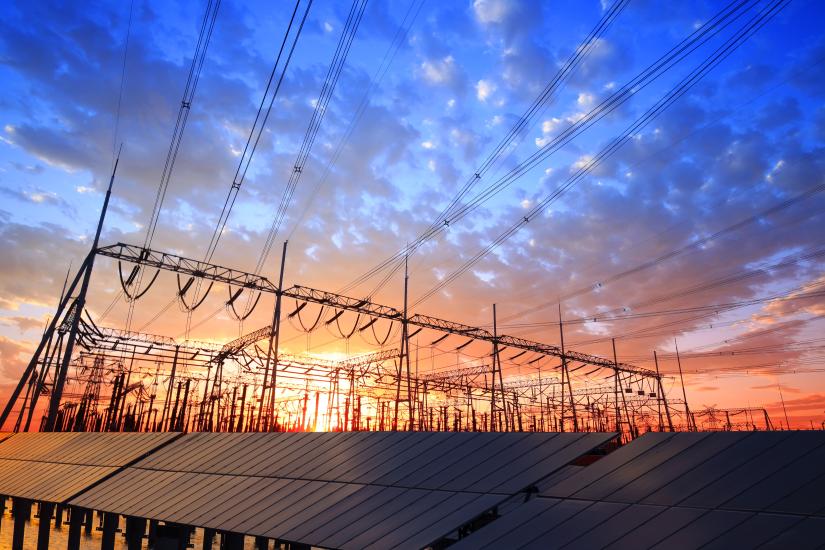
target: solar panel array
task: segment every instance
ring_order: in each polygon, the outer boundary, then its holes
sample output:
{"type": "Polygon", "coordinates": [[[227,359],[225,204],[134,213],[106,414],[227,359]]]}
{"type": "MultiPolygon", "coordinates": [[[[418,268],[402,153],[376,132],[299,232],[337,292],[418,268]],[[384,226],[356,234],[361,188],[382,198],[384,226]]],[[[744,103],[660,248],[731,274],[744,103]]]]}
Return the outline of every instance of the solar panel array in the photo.
{"type": "Polygon", "coordinates": [[[359,433],[241,434],[194,433],[186,435],[72,500],[70,504],[99,510],[331,548],[365,548],[424,547],[612,438],[614,434],[426,433],[363,432],[359,433]]]}
{"type": "Polygon", "coordinates": [[[63,502],[136,460],[174,438],[175,434],[164,433],[148,434],[108,433],[20,433],[0,442],[0,495],[50,502],[63,502]]]}
{"type": "Polygon", "coordinates": [[[741,432],[737,433],[713,433],[647,434],[543,491],[542,495],[516,508],[453,546],[456,550],[499,547],[515,548],[624,549],[660,548],[670,550],[682,548],[797,548],[825,548],[825,432],[741,432]]]}

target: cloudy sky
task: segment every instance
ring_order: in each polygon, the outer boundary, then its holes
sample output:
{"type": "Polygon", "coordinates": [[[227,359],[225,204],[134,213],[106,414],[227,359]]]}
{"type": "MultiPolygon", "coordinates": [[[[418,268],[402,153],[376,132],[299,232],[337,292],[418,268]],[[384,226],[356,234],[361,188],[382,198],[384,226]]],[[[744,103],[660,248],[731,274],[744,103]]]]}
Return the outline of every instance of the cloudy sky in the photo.
{"type": "MultiPolygon", "coordinates": [[[[678,341],[692,407],[768,407],[776,423],[785,421],[779,388],[792,424],[825,421],[824,337],[825,286],[825,40],[821,28],[825,7],[816,0],[795,0],[773,12],[771,2],[753,0],[655,77],[625,88],[684,39],[705,31],[727,2],[660,3],[651,0],[554,2],[487,0],[368,2],[320,126],[269,254],[263,252],[349,14],[350,2],[314,1],[212,261],[276,278],[282,241],[289,239],[285,282],[346,293],[401,307],[403,272],[358,278],[436,224],[439,230],[416,249],[410,260],[410,299],[414,311],[485,326],[492,322],[492,303],[497,303],[500,331],[557,344],[560,303],[568,347],[609,357],[614,336],[620,360],[651,368],[654,348],[666,374],[676,373],[674,340],[678,341]],[[645,114],[708,59],[718,61],[655,116],[645,114]],[[718,56],[725,42],[766,12],[773,16],[734,50],[718,56]],[[438,217],[469,181],[461,203],[474,206],[464,216],[438,217]],[[597,39],[581,50],[590,31],[616,7],[621,8],[597,39]],[[584,126],[603,104],[618,99],[613,109],[584,126]],[[551,95],[531,112],[530,106],[555,81],[551,95]],[[608,147],[628,130],[627,139],[614,149],[608,147]],[[564,63],[578,51],[573,68],[564,63]]],[[[144,243],[207,2],[135,0],[130,2],[12,2],[0,15],[0,380],[4,388],[16,381],[59,296],[66,272],[76,269],[88,251],[117,145],[124,146],[101,243],[144,243]]],[[[293,10],[294,3],[222,1],[151,246],[202,260],[219,218],[293,10]]],[[[223,307],[229,290],[217,287],[190,319],[174,302],[175,279],[167,273],[135,306],[128,325],[132,330],[222,342],[268,323],[272,298],[263,298],[247,320],[239,324],[223,307]]],[[[89,310],[101,326],[126,327],[130,306],[122,299],[116,265],[103,259],[96,265],[89,310]]],[[[290,327],[284,346],[293,352],[352,353],[369,348],[361,339],[343,343],[324,331],[305,337],[290,327]]],[[[507,366],[508,370],[529,375],[527,367],[507,366]]]]}

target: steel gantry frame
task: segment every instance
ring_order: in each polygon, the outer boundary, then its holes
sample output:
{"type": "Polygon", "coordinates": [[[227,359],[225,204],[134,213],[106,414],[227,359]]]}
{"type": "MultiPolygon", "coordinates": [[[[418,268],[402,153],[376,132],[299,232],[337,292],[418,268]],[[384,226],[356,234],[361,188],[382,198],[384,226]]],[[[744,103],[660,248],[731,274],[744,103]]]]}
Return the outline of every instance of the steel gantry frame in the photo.
{"type": "MultiPolygon", "coordinates": [[[[176,371],[179,358],[206,369],[205,378],[220,394],[224,363],[230,359],[246,370],[252,364],[263,365],[263,377],[259,390],[256,429],[274,429],[275,397],[277,389],[296,386],[289,369],[295,358],[279,353],[280,317],[281,301],[285,298],[295,300],[297,313],[307,304],[315,304],[328,309],[327,325],[347,311],[368,319],[353,329],[363,331],[380,319],[402,324],[402,346],[379,351],[370,361],[358,363],[358,358],[322,367],[328,371],[349,374],[349,399],[355,400],[355,377],[370,377],[374,388],[370,395],[377,396],[384,390],[395,390],[395,399],[380,396],[386,403],[394,401],[394,410],[376,414],[385,418],[388,414],[393,421],[382,421],[380,426],[399,430],[398,402],[408,402],[406,430],[428,425],[428,419],[414,417],[427,414],[426,407],[414,400],[425,400],[429,391],[469,392],[469,403],[483,398],[489,401],[490,417],[483,420],[490,429],[517,429],[514,410],[518,407],[519,386],[509,387],[502,378],[500,353],[508,348],[516,352],[515,358],[529,352],[536,355],[528,364],[545,357],[555,360],[552,369],[561,373],[561,383],[548,377],[537,383],[549,391],[558,385],[561,414],[556,428],[565,429],[565,418],[571,418],[574,430],[579,428],[576,407],[582,407],[580,390],[575,391],[570,382],[570,373],[586,366],[610,371],[618,384],[619,379],[646,379],[660,389],[662,376],[655,371],[597,356],[428,315],[414,314],[375,302],[299,285],[283,288],[283,260],[287,256],[285,243],[279,285],[263,276],[126,243],[117,243],[92,250],[62,299],[60,305],[15,393],[3,412],[2,422],[6,421],[17,398],[28,383],[31,387],[27,397],[31,414],[35,404],[29,395],[49,394],[51,402],[44,429],[54,429],[75,341],[85,350],[83,357],[89,357],[92,349],[123,353],[129,348],[132,354],[144,355],[155,349],[154,360],[172,365],[160,426],[177,427],[181,424],[169,424],[170,408],[176,380],[179,386],[184,385],[176,371]],[[164,337],[131,333],[96,326],[89,315],[78,314],[85,301],[85,287],[77,283],[88,278],[97,255],[117,261],[121,282],[125,291],[140,269],[156,271],[149,281],[154,282],[160,271],[175,273],[178,280],[178,297],[182,300],[195,280],[228,285],[231,303],[244,291],[276,295],[276,312],[273,323],[220,346],[187,343],[186,357],[181,356],[181,346],[164,337]],[[459,378],[441,373],[430,373],[417,378],[410,375],[410,339],[423,330],[430,330],[441,334],[432,344],[451,336],[466,338],[456,352],[473,342],[485,342],[491,345],[490,365],[468,367],[459,378]],[[471,371],[484,377],[484,384],[467,383],[471,371]],[[123,264],[133,265],[125,279],[123,264]],[[256,343],[269,340],[269,346],[263,350],[256,343]],[[394,361],[395,367],[383,366],[389,359],[394,361]],[[281,384],[276,381],[279,375],[285,377],[281,384]]],[[[616,426],[625,424],[632,436],[633,428],[625,406],[626,421],[616,418],[616,426]]],[[[205,390],[199,403],[217,399],[205,390]]],[[[362,385],[359,390],[363,396],[370,392],[362,385]]],[[[437,420],[447,426],[446,416],[437,420]]],[[[619,404],[617,396],[614,405],[618,412],[619,404]]],[[[177,393],[190,391],[178,387],[177,393]]],[[[671,412],[665,400],[665,410],[671,412]]]]}

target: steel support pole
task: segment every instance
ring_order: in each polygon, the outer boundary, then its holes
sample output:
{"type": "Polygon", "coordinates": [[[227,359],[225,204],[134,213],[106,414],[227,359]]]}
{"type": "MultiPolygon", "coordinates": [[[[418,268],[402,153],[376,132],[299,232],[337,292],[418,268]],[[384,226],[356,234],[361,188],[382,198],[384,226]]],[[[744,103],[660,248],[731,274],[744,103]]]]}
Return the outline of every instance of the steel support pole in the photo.
{"type": "Polygon", "coordinates": [[[119,521],[119,517],[117,514],[109,513],[103,513],[103,525],[101,545],[101,550],[114,550],[115,544],[115,537],[119,521]]]}
{"type": "MultiPolygon", "coordinates": [[[[262,388],[261,402],[262,408],[264,403],[264,394],[267,388],[267,373],[270,367],[270,359],[272,359],[271,378],[269,400],[267,407],[267,421],[273,423],[276,390],[277,388],[277,373],[279,356],[280,324],[283,290],[283,283],[288,242],[284,240],[282,251],[281,265],[280,266],[278,288],[276,294],[276,301],[273,316],[272,329],[270,333],[263,387],[262,388]]],[[[261,416],[263,411],[259,412],[258,425],[260,425],[261,416]]]]}
{"type": "Polygon", "coordinates": [[[615,342],[615,338],[611,339],[612,343],[613,355],[615,368],[614,369],[614,401],[615,415],[616,429],[621,439],[621,419],[619,407],[619,373],[615,342]]]}
{"type": "Polygon", "coordinates": [[[127,550],[141,550],[142,546],[142,542],[146,528],[146,519],[128,516],[126,519],[126,538],[127,550]]]}
{"type": "Polygon", "coordinates": [[[492,379],[493,385],[493,391],[491,394],[491,402],[494,409],[490,411],[493,417],[493,427],[495,424],[495,416],[493,413],[495,406],[494,394],[496,371],[498,375],[502,404],[502,409],[504,413],[505,426],[503,431],[509,431],[510,424],[507,413],[505,390],[503,383],[499,353],[497,326],[497,313],[496,304],[493,304],[493,367],[492,379]]]}
{"type": "Polygon", "coordinates": [[[403,357],[406,365],[406,373],[407,399],[409,412],[408,427],[411,432],[414,428],[414,407],[411,386],[410,354],[409,345],[408,299],[408,284],[409,280],[408,267],[408,257],[405,255],[404,295],[403,310],[403,325],[402,329],[403,335],[404,353],[403,357]]]}
{"type": "Polygon", "coordinates": [[[39,508],[39,520],[37,546],[37,550],[48,550],[51,528],[51,521],[55,506],[53,503],[41,502],[39,508]]]}
{"type": "Polygon", "coordinates": [[[33,504],[28,499],[13,498],[13,512],[14,518],[13,525],[12,550],[23,550],[24,546],[26,524],[30,521],[31,505],[33,504]]]}
{"type": "Polygon", "coordinates": [[[203,530],[202,550],[212,550],[216,533],[215,529],[209,529],[207,528],[203,530]]]}
{"type": "Polygon", "coordinates": [[[676,354],[677,362],[682,390],[685,408],[686,422],[687,431],[693,431],[694,427],[692,423],[691,415],[687,400],[685,387],[678,346],[676,339],[674,339],[674,343],[676,354]]]}
{"type": "MultiPolygon", "coordinates": [[[[560,341],[560,346],[562,357],[563,374],[566,374],[566,380],[570,402],[570,407],[573,418],[573,431],[578,433],[579,429],[577,413],[568,366],[564,341],[563,323],[561,306],[559,303],[559,319],[560,341]]],[[[562,382],[562,404],[564,402],[564,376],[562,382]]]]}
{"type": "Polygon", "coordinates": [[[75,304],[75,314],[72,321],[62,361],[56,378],[51,397],[48,416],[45,427],[45,431],[54,431],[58,411],[77,334],[78,326],[84,310],[91,276],[93,270],[94,260],[112,191],[113,184],[119,160],[119,156],[115,163],[106,194],[94,238],[91,251],[87,260],[80,289],[75,304]]]}
{"type": "Polygon", "coordinates": [[[221,532],[221,550],[243,550],[244,546],[244,535],[237,533],[225,532],[221,532]]]}
{"type": "Polygon", "coordinates": [[[85,510],[81,508],[73,507],[69,508],[70,513],[69,522],[69,531],[67,541],[67,550],[79,550],[81,537],[82,528],[85,516],[85,510]]]}

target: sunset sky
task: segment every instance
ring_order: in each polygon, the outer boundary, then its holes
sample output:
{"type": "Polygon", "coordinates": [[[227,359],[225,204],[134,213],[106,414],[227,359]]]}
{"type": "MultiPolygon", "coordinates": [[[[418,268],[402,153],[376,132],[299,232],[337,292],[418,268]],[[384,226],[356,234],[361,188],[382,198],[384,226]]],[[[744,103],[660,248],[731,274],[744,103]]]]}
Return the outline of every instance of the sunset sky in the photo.
{"type": "MultiPolygon", "coordinates": [[[[622,147],[453,281],[450,276],[557,190],[718,47],[746,17],[694,52],[559,150],[548,155],[474,210],[416,250],[409,260],[411,311],[487,327],[497,303],[499,332],[557,344],[559,302],[564,320],[566,347],[612,358],[611,337],[615,337],[619,360],[653,369],[653,350],[659,351],[663,373],[677,373],[674,340],[678,342],[691,407],[767,407],[775,424],[785,423],[779,388],[792,426],[808,427],[825,422],[825,34],[825,3],[794,0],[650,123],[638,128],[622,147]]],[[[213,262],[251,272],[262,258],[264,275],[277,281],[282,241],[289,239],[284,282],[367,297],[381,283],[381,275],[352,286],[348,283],[420,236],[472,177],[613,3],[608,0],[555,2],[487,0],[369,2],[271,253],[261,255],[347,17],[350,3],[315,0],[213,262]]],[[[12,2],[0,14],[0,380],[2,400],[18,378],[57,303],[67,270],[76,270],[89,249],[117,145],[124,145],[101,244],[144,242],[206,2],[133,0],[128,46],[130,2],[12,2]]],[[[151,247],[202,260],[229,190],[294,5],[289,2],[223,0],[151,247]]],[[[464,199],[472,199],[581,118],[724,8],[725,2],[660,2],[631,0],[530,125],[517,135],[464,199]]],[[[233,320],[223,306],[229,290],[217,287],[191,319],[174,304],[175,278],[167,272],[135,307],[130,329],[176,337],[196,339],[223,342],[270,323],[273,298],[267,295],[244,323],[233,320]]],[[[99,325],[125,328],[129,306],[121,297],[116,263],[97,261],[88,308],[99,325]]],[[[288,324],[282,347],[294,353],[352,354],[372,349],[363,339],[336,340],[325,328],[307,337],[288,324]]],[[[396,271],[373,300],[401,308],[403,271],[396,271]]],[[[666,382],[674,398],[682,393],[674,376],[666,382]]],[[[529,369],[506,364],[509,374],[531,374],[529,369]]],[[[444,353],[439,361],[461,362],[456,353],[444,353]]],[[[484,352],[470,346],[465,359],[484,352]]]]}

